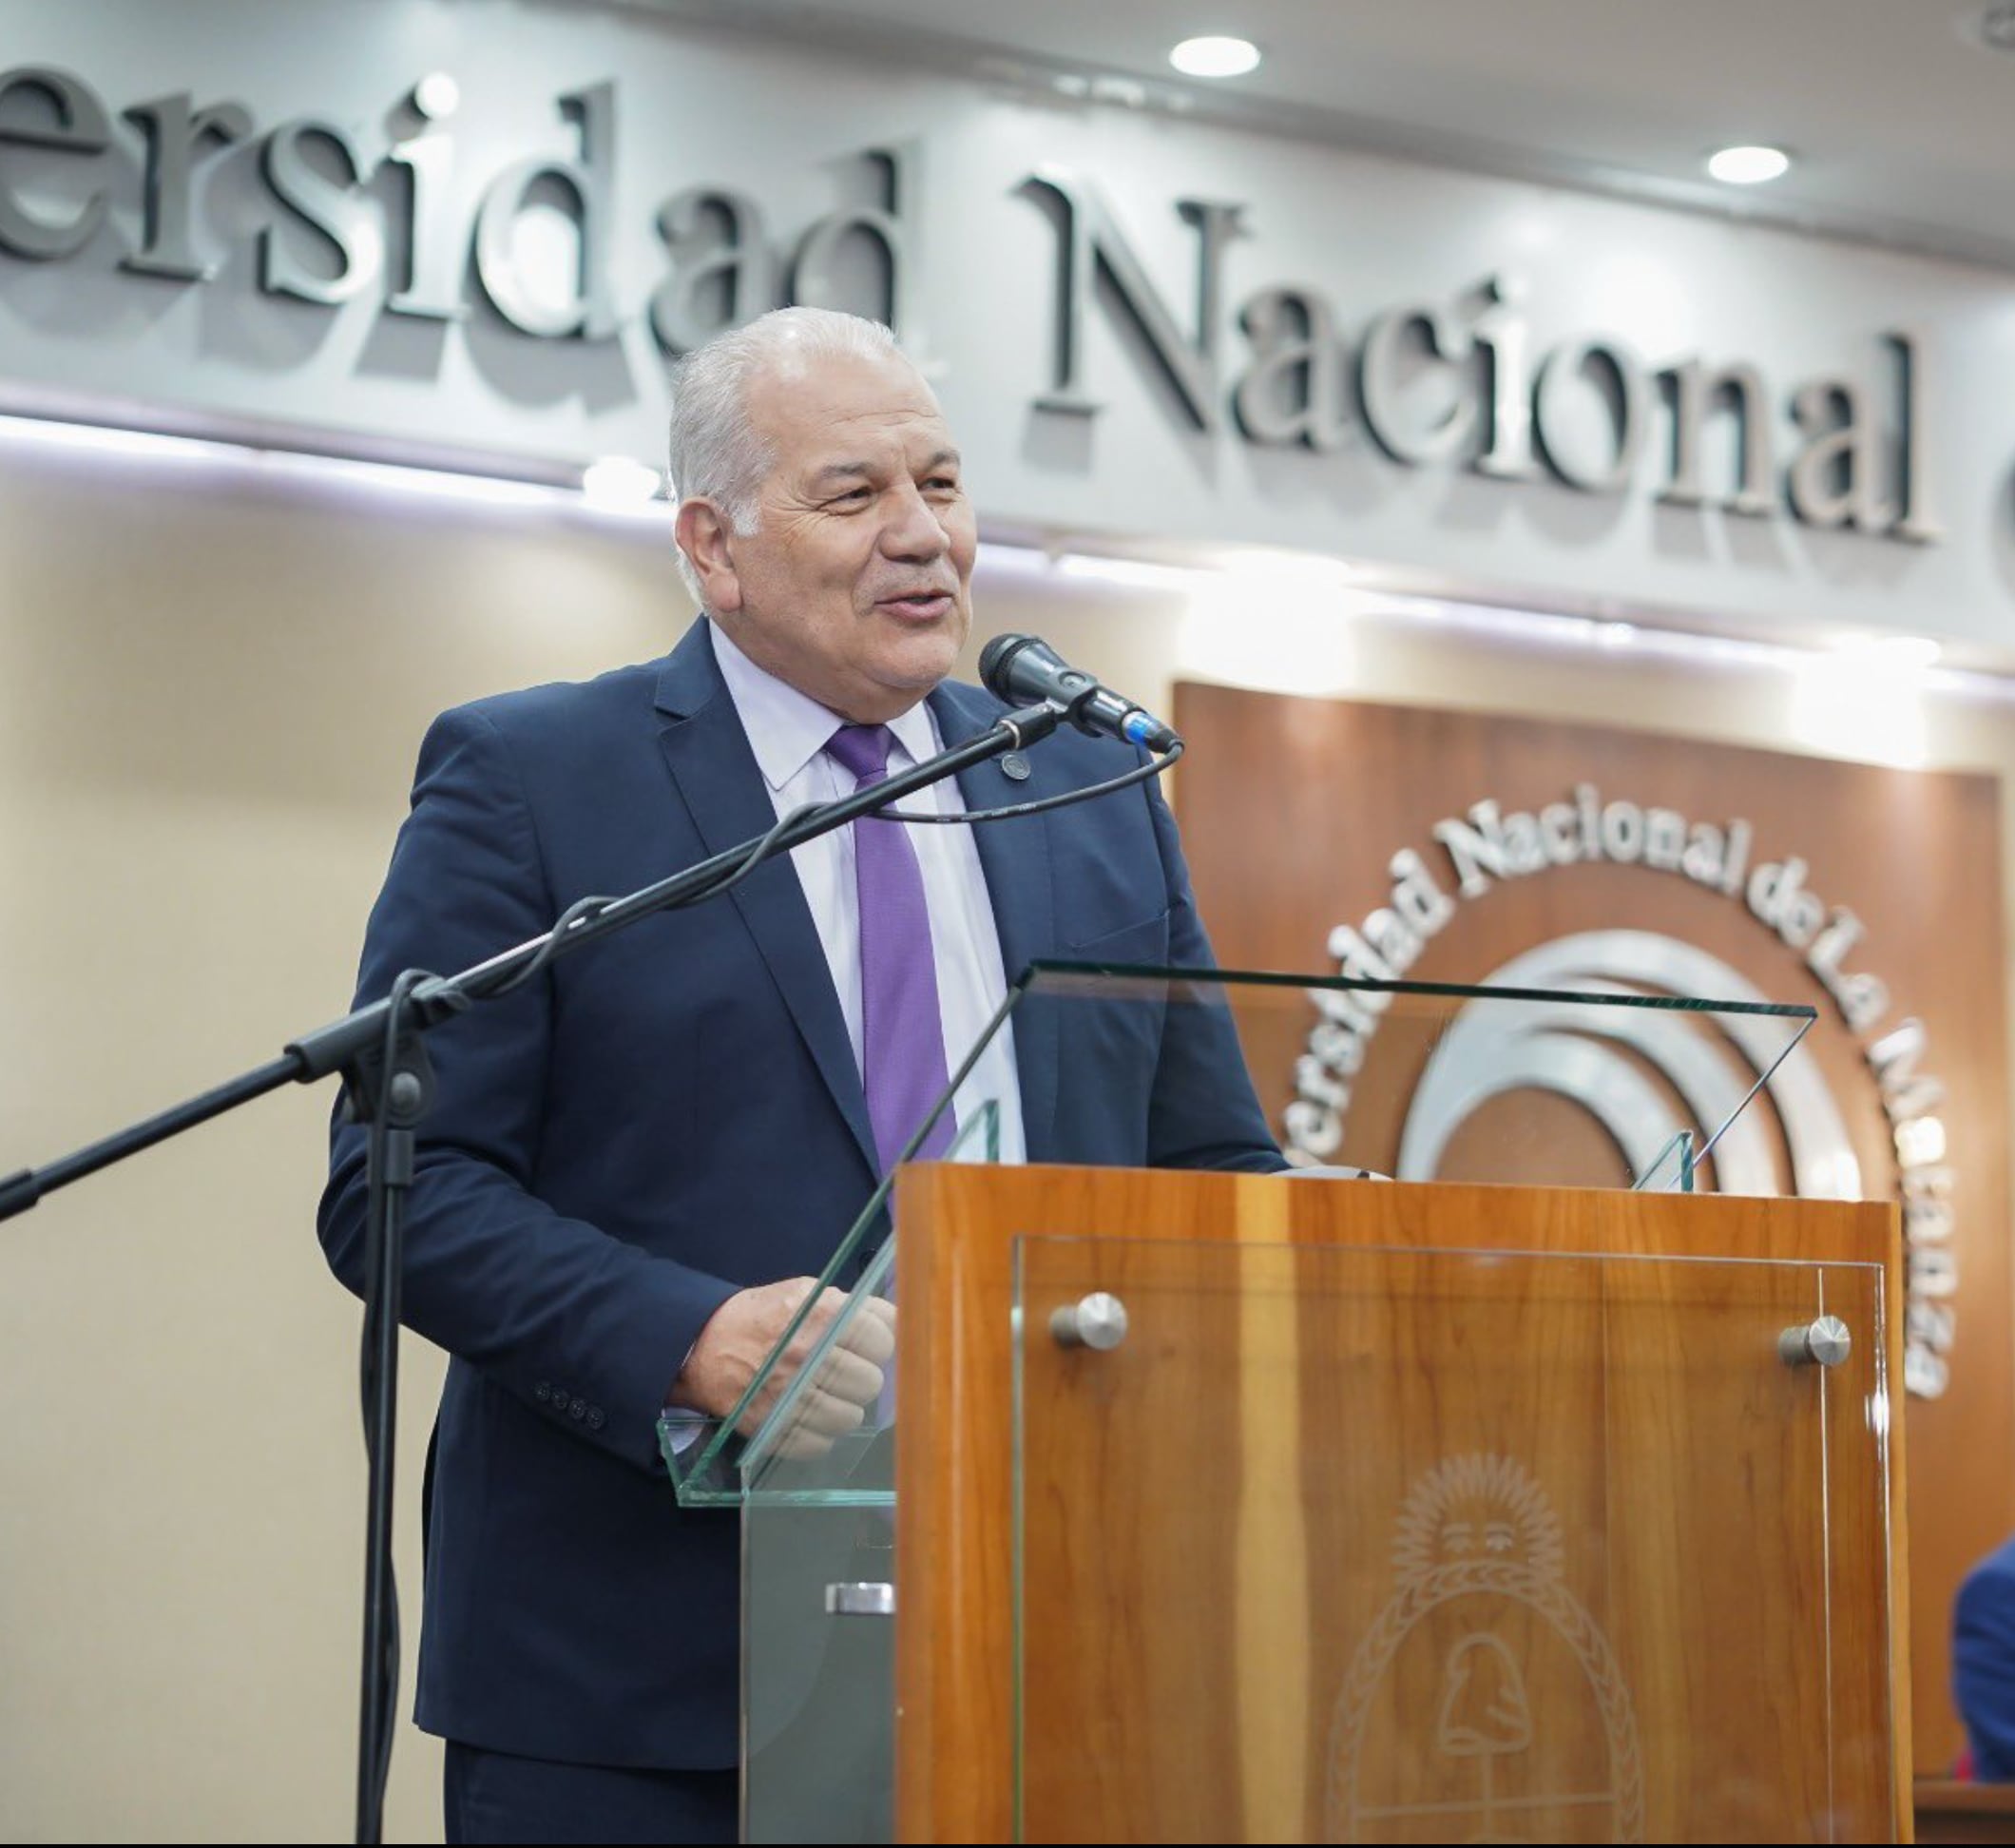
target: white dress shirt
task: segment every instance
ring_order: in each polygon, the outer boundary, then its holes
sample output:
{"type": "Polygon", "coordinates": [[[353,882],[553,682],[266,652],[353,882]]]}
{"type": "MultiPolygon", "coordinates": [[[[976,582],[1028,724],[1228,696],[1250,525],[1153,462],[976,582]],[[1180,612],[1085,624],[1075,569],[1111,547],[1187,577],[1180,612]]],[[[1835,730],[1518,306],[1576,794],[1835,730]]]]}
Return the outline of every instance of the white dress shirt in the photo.
{"type": "MultiPolygon", "coordinates": [[[[917,855],[926,896],[949,1075],[954,1073],[1006,997],[1007,983],[991,904],[971,827],[923,825],[904,829],[917,855]]],[[[826,742],[845,721],[752,662],[710,618],[712,647],[779,818],[806,802],[827,801],[854,792],[854,777],[825,753],[826,742]]],[[[855,880],[854,829],[850,824],[797,847],[790,853],[827,961],[858,1068],[863,1048],[860,928],[855,880]]],[[[1011,1024],[1000,1030],[955,1097],[959,1125],[970,1125],[988,1099],[998,1104],[1001,1161],[1020,1163],[1027,1157],[1011,1024]]],[[[892,777],[942,749],[934,717],[921,702],[888,725],[896,740],[888,759],[892,777]]],[[[948,778],[902,801],[905,808],[949,815],[964,812],[957,781],[948,778]]]]}

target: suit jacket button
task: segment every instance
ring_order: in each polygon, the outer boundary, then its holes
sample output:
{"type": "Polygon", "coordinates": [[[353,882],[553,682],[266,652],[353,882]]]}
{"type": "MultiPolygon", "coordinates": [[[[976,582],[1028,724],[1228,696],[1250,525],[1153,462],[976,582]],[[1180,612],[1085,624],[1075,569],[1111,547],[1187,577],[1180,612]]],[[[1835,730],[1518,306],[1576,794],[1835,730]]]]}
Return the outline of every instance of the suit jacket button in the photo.
{"type": "Polygon", "coordinates": [[[598,1431],[602,1429],[605,1422],[605,1415],[600,1406],[593,1406],[588,1409],[585,1421],[589,1429],[598,1431]]]}
{"type": "Polygon", "coordinates": [[[585,1418],[587,1408],[584,1398],[575,1396],[566,1409],[571,1418],[578,1421],[585,1418]]]}
{"type": "Polygon", "coordinates": [[[551,1388],[548,1382],[541,1381],[534,1386],[534,1398],[543,1404],[551,1398],[551,1388]]]}

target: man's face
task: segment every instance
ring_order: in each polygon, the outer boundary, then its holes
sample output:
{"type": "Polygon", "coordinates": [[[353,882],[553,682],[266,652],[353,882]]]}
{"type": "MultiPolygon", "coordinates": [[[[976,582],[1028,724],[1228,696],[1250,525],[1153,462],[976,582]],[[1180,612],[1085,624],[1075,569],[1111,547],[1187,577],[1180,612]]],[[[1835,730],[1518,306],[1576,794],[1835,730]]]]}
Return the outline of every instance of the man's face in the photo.
{"type": "Polygon", "coordinates": [[[854,722],[879,723],[904,713],[950,672],[970,626],[969,582],[976,549],[976,524],[961,482],[959,457],[933,397],[906,360],[849,357],[816,360],[800,375],[766,369],[748,382],[747,409],[752,424],[776,459],[759,491],[757,531],[739,535],[703,502],[682,508],[679,534],[701,578],[708,606],[753,662],[854,722]]]}

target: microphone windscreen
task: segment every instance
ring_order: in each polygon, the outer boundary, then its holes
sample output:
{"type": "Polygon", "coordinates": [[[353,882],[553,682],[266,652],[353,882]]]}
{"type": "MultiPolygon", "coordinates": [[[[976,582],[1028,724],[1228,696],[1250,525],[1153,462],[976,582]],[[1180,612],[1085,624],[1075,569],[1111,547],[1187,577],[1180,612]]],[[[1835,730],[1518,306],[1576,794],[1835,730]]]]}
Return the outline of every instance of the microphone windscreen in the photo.
{"type": "Polygon", "coordinates": [[[981,652],[979,673],[982,683],[996,696],[1011,705],[1023,703],[1007,685],[1006,670],[1012,658],[1034,638],[1021,634],[1008,633],[993,638],[981,652]]]}

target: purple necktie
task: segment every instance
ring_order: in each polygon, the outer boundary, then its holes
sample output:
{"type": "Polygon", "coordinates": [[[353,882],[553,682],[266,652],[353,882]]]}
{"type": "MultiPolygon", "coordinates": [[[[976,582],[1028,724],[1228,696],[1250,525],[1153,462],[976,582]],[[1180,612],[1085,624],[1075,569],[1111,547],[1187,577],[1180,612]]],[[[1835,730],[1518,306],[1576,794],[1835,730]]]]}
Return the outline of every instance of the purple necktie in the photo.
{"type": "MultiPolygon", "coordinates": [[[[880,1167],[887,1174],[949,1084],[933,953],[923,879],[915,850],[901,823],[864,818],[851,826],[854,844],[862,1000],[862,1068],[869,1114],[880,1167]]],[[[885,780],[893,736],[887,726],[841,726],[826,746],[829,756],[854,776],[857,790],[885,780]]],[[[949,1150],[956,1132],[951,1110],[942,1113],[916,1153],[919,1160],[937,1159],[949,1150]]]]}

